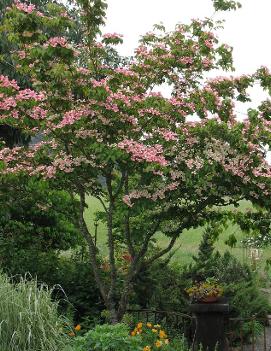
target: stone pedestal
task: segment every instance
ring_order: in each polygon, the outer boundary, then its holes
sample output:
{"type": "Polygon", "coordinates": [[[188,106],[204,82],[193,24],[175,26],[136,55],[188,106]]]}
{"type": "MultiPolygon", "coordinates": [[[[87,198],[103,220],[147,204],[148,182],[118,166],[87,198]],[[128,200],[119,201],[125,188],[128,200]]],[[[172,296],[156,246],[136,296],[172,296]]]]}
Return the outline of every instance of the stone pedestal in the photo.
{"type": "Polygon", "coordinates": [[[195,346],[197,347],[202,346],[203,351],[214,351],[215,349],[219,351],[227,351],[227,345],[225,333],[225,328],[228,314],[229,310],[229,304],[225,300],[221,299],[216,302],[212,303],[195,303],[191,304],[191,310],[194,315],[196,320],[195,341],[195,346]]]}

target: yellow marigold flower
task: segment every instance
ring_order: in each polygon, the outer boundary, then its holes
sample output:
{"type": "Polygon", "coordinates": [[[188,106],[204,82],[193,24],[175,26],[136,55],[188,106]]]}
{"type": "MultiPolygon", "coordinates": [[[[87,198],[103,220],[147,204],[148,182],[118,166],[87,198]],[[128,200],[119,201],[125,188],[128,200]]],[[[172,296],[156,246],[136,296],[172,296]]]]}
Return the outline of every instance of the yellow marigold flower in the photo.
{"type": "Polygon", "coordinates": [[[143,349],[143,351],[151,351],[151,347],[149,346],[145,346],[143,349]]]}
{"type": "Polygon", "coordinates": [[[152,323],[147,322],[149,323],[145,324],[147,325],[147,327],[151,328],[152,327],[152,323]]]}
{"type": "Polygon", "coordinates": [[[78,326],[77,324],[75,328],[74,328],[76,331],[80,331],[81,329],[81,325],[79,323],[78,326]]]}
{"type": "Polygon", "coordinates": [[[152,331],[153,333],[157,333],[157,329],[154,329],[153,327],[152,331]]]}
{"type": "Polygon", "coordinates": [[[162,330],[160,330],[159,332],[159,336],[162,340],[163,339],[167,337],[167,334],[162,330]]]}
{"type": "Polygon", "coordinates": [[[140,329],[143,327],[143,323],[141,322],[140,321],[137,325],[137,328],[140,329]]]}
{"type": "Polygon", "coordinates": [[[162,346],[162,342],[159,340],[158,339],[155,343],[155,345],[158,349],[159,348],[162,346]]]}
{"type": "Polygon", "coordinates": [[[156,328],[161,328],[161,325],[157,324],[153,326],[156,328]]]}
{"type": "Polygon", "coordinates": [[[131,336],[135,336],[136,334],[135,330],[134,332],[133,330],[131,333],[131,336]]]}

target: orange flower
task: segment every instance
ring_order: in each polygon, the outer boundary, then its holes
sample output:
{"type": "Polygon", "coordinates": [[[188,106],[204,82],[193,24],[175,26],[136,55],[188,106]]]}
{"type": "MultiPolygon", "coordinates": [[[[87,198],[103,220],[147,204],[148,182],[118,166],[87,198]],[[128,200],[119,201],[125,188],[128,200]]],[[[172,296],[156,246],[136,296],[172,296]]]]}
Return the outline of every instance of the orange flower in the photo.
{"type": "Polygon", "coordinates": [[[149,323],[146,324],[148,328],[151,328],[152,327],[152,323],[147,322],[149,323]]]}
{"type": "Polygon", "coordinates": [[[135,336],[136,334],[135,330],[134,332],[133,330],[131,333],[131,336],[135,336]]]}
{"type": "Polygon", "coordinates": [[[70,332],[67,334],[71,337],[74,337],[75,335],[75,333],[74,332],[70,332]]]}
{"type": "Polygon", "coordinates": [[[77,324],[75,328],[74,328],[76,331],[80,331],[81,329],[81,325],[79,323],[78,326],[77,324]]]}
{"type": "Polygon", "coordinates": [[[141,322],[140,321],[137,325],[137,328],[140,329],[143,327],[143,323],[141,322]]]}
{"type": "Polygon", "coordinates": [[[162,342],[159,340],[158,339],[155,343],[155,345],[158,349],[159,348],[162,346],[162,342]]]}
{"type": "Polygon", "coordinates": [[[143,351],[151,351],[151,347],[149,346],[145,346],[143,349],[143,351]]]}
{"type": "Polygon", "coordinates": [[[159,332],[159,336],[162,340],[163,339],[167,337],[166,333],[162,330],[160,330],[159,332]]]}

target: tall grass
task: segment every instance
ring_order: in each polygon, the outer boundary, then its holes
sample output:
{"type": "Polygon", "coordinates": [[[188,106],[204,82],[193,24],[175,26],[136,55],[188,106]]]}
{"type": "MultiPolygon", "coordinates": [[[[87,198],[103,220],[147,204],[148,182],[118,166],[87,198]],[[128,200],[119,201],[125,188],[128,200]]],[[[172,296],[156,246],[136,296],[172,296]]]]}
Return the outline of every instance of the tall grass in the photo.
{"type": "Polygon", "coordinates": [[[6,276],[0,273],[0,351],[61,351],[64,347],[67,338],[62,330],[65,322],[63,318],[58,315],[57,308],[57,304],[51,301],[51,290],[44,286],[38,288],[37,281],[29,281],[22,279],[18,284],[12,284],[6,276]]]}

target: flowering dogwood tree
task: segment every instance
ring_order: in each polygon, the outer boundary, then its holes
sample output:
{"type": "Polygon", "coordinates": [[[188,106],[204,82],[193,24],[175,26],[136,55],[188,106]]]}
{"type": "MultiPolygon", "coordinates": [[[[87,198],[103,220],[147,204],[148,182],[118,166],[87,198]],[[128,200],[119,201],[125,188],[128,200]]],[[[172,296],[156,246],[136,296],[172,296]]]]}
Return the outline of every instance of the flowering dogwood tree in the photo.
{"type": "MultiPolygon", "coordinates": [[[[188,24],[176,26],[176,30],[169,33],[161,26],[143,36],[133,58],[126,64],[108,64],[108,53],[114,45],[121,44],[123,38],[116,33],[103,35],[100,40],[95,36],[89,20],[84,22],[84,38],[76,44],[66,39],[75,22],[62,7],[51,3],[41,13],[33,5],[16,1],[7,12],[2,28],[10,41],[15,42],[19,50],[13,53],[13,61],[18,71],[29,78],[32,84],[32,89],[21,89],[15,81],[6,76],[0,76],[0,116],[3,123],[19,128],[30,135],[42,134],[44,139],[33,147],[2,148],[0,152],[1,168],[2,173],[23,173],[53,181],[80,199],[78,225],[87,243],[91,265],[101,294],[113,322],[121,319],[126,310],[134,279],[143,265],[148,266],[171,250],[184,229],[200,226],[209,221],[222,221],[228,212],[223,206],[237,204],[243,198],[266,208],[270,205],[271,171],[267,162],[264,145],[268,145],[270,137],[270,102],[264,102],[258,110],[250,110],[246,119],[238,122],[235,112],[235,101],[249,102],[247,91],[257,80],[267,90],[271,85],[271,75],[264,66],[251,76],[206,78],[206,73],[216,69],[233,70],[232,48],[219,42],[216,32],[216,24],[210,19],[192,21],[188,24]],[[93,236],[85,220],[86,197],[90,195],[97,198],[103,206],[103,216],[107,225],[108,275],[104,278],[93,236]],[[160,248],[152,245],[156,232],[162,232],[168,239],[167,246],[160,248]],[[159,92],[159,86],[165,83],[172,87],[172,94],[169,99],[159,92]],[[118,262],[119,246],[126,264],[125,270],[119,268],[118,262]]],[[[83,21],[91,12],[92,1],[80,1],[83,21]]],[[[215,1],[217,8],[228,9],[237,6],[233,1],[215,1]]]]}

